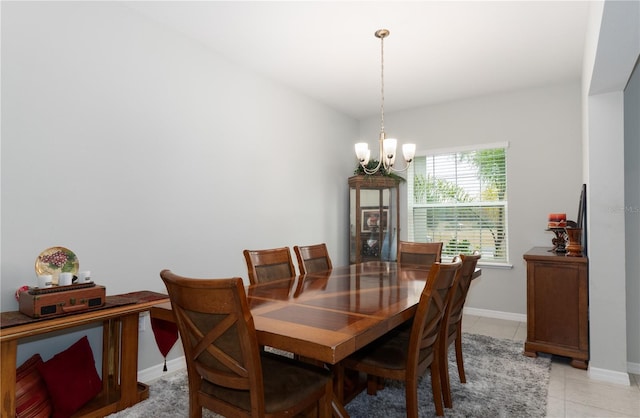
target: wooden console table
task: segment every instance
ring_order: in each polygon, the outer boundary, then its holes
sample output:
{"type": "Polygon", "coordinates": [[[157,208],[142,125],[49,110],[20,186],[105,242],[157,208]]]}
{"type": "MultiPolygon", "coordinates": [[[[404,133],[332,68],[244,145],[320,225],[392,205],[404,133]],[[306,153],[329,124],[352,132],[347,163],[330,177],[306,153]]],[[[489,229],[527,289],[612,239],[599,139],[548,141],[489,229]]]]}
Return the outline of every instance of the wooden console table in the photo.
{"type": "Polygon", "coordinates": [[[588,319],[588,259],[584,257],[572,257],[554,253],[545,247],[534,247],[522,256],[527,261],[527,338],[524,348],[524,354],[531,357],[536,357],[538,351],[572,358],[571,366],[586,370],[589,357],[588,319]]]}
{"type": "Polygon", "coordinates": [[[31,318],[17,311],[0,313],[0,394],[2,401],[1,418],[10,418],[15,416],[15,395],[17,346],[20,339],[99,322],[103,323],[102,379],[103,388],[100,394],[74,415],[78,417],[101,417],[122,410],[149,397],[148,386],[137,382],[138,350],[138,319],[140,313],[149,310],[153,305],[170,301],[167,295],[148,291],[141,291],[121,295],[107,296],[105,306],[97,309],[74,314],[44,319],[31,318]]]}

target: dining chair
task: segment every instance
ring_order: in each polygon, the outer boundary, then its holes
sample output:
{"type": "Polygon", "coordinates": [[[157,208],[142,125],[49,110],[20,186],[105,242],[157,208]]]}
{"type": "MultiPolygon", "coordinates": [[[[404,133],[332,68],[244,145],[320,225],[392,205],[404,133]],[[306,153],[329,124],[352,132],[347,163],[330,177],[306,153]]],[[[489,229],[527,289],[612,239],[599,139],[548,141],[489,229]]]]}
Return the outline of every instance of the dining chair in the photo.
{"type": "MultiPolygon", "coordinates": [[[[440,416],[444,415],[440,374],[440,360],[438,339],[440,335],[440,328],[446,305],[449,290],[459,274],[463,262],[457,261],[452,263],[434,263],[431,267],[413,321],[410,332],[403,332],[400,328],[392,331],[349,356],[340,363],[339,368],[355,370],[367,374],[368,394],[374,394],[377,390],[377,377],[404,381],[407,417],[414,418],[418,417],[418,379],[430,368],[431,379],[436,415],[440,416]]],[[[338,376],[344,376],[344,370],[337,370],[338,376]]]]}
{"type": "Polygon", "coordinates": [[[297,276],[289,247],[282,247],[280,248],[257,250],[244,250],[243,252],[247,266],[249,279],[251,284],[263,283],[275,280],[297,276]]]}
{"type": "Polygon", "coordinates": [[[253,318],[248,305],[242,278],[214,279],[195,279],[178,276],[169,270],[163,270],[160,275],[166,286],[184,350],[187,367],[189,394],[189,417],[201,418],[203,407],[224,416],[243,417],[276,417],[293,416],[301,413],[314,412],[323,417],[330,417],[333,392],[333,380],[330,371],[287,358],[260,351],[253,318]]]}
{"type": "Polygon", "coordinates": [[[415,242],[399,241],[398,250],[398,263],[405,264],[424,265],[429,266],[436,262],[440,262],[443,243],[439,242],[419,243],[415,242]]]}
{"type": "Polygon", "coordinates": [[[439,341],[441,345],[440,349],[442,370],[441,375],[442,387],[444,403],[445,407],[452,408],[452,402],[448,366],[448,350],[452,343],[455,347],[456,360],[459,377],[461,383],[466,383],[466,379],[463,362],[462,341],[462,326],[463,310],[473,275],[475,271],[478,261],[481,257],[480,253],[476,251],[471,255],[467,255],[461,254],[462,265],[457,280],[455,281],[449,294],[441,328],[441,335],[439,341]]]}
{"type": "Polygon", "coordinates": [[[294,246],[294,250],[297,260],[300,274],[304,274],[332,270],[332,263],[325,243],[320,244],[304,246],[294,246]]]}

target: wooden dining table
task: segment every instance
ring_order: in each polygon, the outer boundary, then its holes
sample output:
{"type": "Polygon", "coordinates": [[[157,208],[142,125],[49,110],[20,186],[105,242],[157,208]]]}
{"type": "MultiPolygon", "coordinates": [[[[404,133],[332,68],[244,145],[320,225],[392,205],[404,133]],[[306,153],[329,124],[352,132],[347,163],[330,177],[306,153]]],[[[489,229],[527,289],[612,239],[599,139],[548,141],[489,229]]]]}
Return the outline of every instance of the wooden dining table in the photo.
{"type": "Polygon", "coordinates": [[[412,317],[426,281],[428,270],[420,267],[404,268],[399,264],[391,262],[367,262],[354,265],[334,268],[330,271],[310,274],[248,287],[248,299],[260,343],[333,365],[412,317]]]}
{"type": "MultiPolygon", "coordinates": [[[[302,358],[310,359],[330,365],[335,365],[343,359],[411,318],[414,314],[427,278],[429,269],[423,266],[404,265],[394,262],[369,261],[363,263],[333,268],[329,271],[309,274],[247,286],[248,301],[254,321],[259,344],[294,353],[302,358]]],[[[337,398],[334,402],[334,416],[348,416],[342,405],[343,381],[337,378],[336,389],[337,398]]],[[[171,320],[170,304],[163,304],[151,308],[151,317],[171,320]]],[[[473,277],[478,277],[481,271],[477,269],[473,277]]]]}

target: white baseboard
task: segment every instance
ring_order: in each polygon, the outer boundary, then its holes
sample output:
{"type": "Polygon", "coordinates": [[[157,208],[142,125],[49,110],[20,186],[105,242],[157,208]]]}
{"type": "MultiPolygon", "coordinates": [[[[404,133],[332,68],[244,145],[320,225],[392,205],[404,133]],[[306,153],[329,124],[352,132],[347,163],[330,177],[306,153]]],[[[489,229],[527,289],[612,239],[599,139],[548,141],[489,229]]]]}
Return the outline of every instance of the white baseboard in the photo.
{"type": "Polygon", "coordinates": [[[605,369],[596,368],[589,366],[588,371],[588,375],[590,379],[601,381],[608,383],[630,386],[631,384],[630,377],[628,373],[624,372],[619,372],[611,370],[605,369]]]}
{"type": "Polygon", "coordinates": [[[148,383],[161,377],[167,373],[172,373],[181,370],[186,369],[186,361],[184,355],[175,359],[169,360],[167,362],[167,372],[163,372],[164,363],[159,364],[143,370],[138,370],[138,381],[144,383],[148,383]]]}
{"type": "Polygon", "coordinates": [[[508,320],[527,323],[526,322],[527,319],[526,314],[521,314],[506,312],[474,308],[465,307],[463,311],[465,314],[477,316],[508,320]]]}
{"type": "Polygon", "coordinates": [[[638,375],[640,375],[640,363],[636,363],[628,362],[627,367],[628,372],[631,373],[638,375]]]}

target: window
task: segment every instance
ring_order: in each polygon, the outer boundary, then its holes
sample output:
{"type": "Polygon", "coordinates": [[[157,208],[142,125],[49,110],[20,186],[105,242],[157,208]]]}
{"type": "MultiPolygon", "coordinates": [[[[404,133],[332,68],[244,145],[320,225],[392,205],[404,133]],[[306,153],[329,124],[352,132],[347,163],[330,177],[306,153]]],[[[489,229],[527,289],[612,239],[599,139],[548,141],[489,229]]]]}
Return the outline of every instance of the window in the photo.
{"type": "Polygon", "coordinates": [[[508,264],[507,205],[506,144],[492,145],[469,150],[442,152],[416,157],[408,174],[408,235],[410,241],[421,242],[443,242],[442,259],[449,259],[461,253],[470,253],[477,250],[482,254],[482,263],[508,264]]]}

